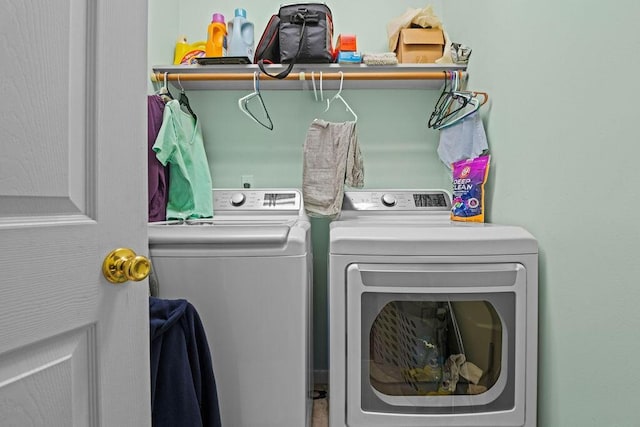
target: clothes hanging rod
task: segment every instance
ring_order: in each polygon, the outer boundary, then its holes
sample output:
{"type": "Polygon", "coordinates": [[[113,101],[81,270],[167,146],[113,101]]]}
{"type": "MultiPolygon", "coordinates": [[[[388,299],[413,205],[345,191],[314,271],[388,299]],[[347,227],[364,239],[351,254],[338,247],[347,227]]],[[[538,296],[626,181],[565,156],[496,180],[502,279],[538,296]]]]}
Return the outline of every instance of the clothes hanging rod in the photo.
{"type": "MultiPolygon", "coordinates": [[[[447,78],[449,71],[420,71],[398,72],[357,72],[343,71],[344,80],[443,80],[447,78]]],[[[253,72],[225,73],[175,73],[167,72],[167,80],[184,82],[189,81],[248,81],[253,80],[253,72]]],[[[284,80],[296,80],[303,81],[312,79],[312,72],[295,72],[288,75],[284,80]]],[[[340,72],[322,72],[322,80],[340,80],[341,76],[340,72]]],[[[151,80],[155,82],[160,82],[164,80],[165,73],[161,72],[156,72],[151,75],[151,80]]],[[[316,80],[320,80],[320,73],[315,71],[314,76],[316,80]]],[[[265,77],[260,78],[265,81],[278,80],[265,77]]]]}

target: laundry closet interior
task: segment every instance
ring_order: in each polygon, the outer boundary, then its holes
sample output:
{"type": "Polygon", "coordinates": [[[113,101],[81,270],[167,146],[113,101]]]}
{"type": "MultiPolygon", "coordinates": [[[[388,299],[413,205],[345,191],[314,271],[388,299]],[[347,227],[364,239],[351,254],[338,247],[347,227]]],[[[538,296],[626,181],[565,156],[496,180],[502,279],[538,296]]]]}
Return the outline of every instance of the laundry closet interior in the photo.
{"type": "MultiPolygon", "coordinates": [[[[288,80],[273,80],[258,74],[256,65],[172,65],[174,41],[163,24],[160,36],[154,8],[150,9],[149,58],[154,90],[168,88],[176,94],[185,92],[201,128],[214,192],[213,221],[185,221],[192,240],[169,236],[180,224],[149,226],[150,255],[158,275],[160,298],[190,298],[202,314],[204,326],[213,336],[212,355],[218,383],[223,423],[252,426],[262,417],[255,400],[274,411],[265,426],[302,425],[305,414],[298,411],[311,405],[298,399],[306,387],[299,381],[272,389],[293,394],[266,405],[269,388],[255,394],[257,388],[285,377],[304,379],[295,351],[304,341],[293,343],[282,321],[267,323],[289,306],[312,301],[309,327],[301,310],[285,326],[296,323],[311,332],[312,364],[307,376],[317,389],[328,384],[330,426],[435,425],[483,426],[495,423],[516,427],[535,426],[537,318],[537,245],[525,229],[480,227],[478,236],[468,226],[450,230],[452,175],[442,151],[441,133],[433,131],[432,119],[450,93],[458,93],[460,76],[466,81],[467,63],[443,63],[383,65],[297,64],[288,80]],[[307,169],[327,167],[309,163],[309,128],[318,119],[342,126],[355,119],[364,172],[364,193],[344,195],[355,222],[374,228],[362,235],[357,224],[340,239],[339,223],[350,230],[349,214],[311,216],[312,287],[307,295],[303,275],[286,287],[286,274],[304,265],[308,252],[294,252],[301,263],[280,268],[259,263],[268,238],[248,245],[246,258],[231,262],[231,257],[244,242],[232,236],[216,236],[215,227],[223,226],[225,213],[247,209],[285,213],[287,207],[311,206],[307,191],[307,169]],[[259,88],[266,114],[251,118],[242,111],[243,101],[259,88]],[[261,356],[274,373],[282,363],[292,368],[264,378],[254,359],[261,356]],[[253,358],[251,346],[237,347],[237,357],[229,348],[241,341],[263,341],[253,358]],[[366,224],[366,217],[380,215],[386,207],[398,211],[399,217],[378,216],[382,222],[366,224]],[[381,236],[389,227],[390,235],[368,245],[366,235],[381,236]],[[407,229],[420,238],[420,244],[405,239],[407,229]],[[212,319],[230,307],[236,315],[212,319]],[[286,406],[292,418],[276,420],[286,406]],[[283,307],[262,313],[262,304],[283,307]],[[351,272],[359,263],[365,263],[361,274],[351,272]],[[265,276],[247,274],[249,270],[264,270],[265,276]],[[328,104],[339,93],[343,102],[328,104]],[[353,292],[360,283],[363,298],[353,292]],[[228,332],[228,346],[219,338],[228,332]],[[262,323],[258,334],[251,324],[262,323]],[[184,268],[186,276],[174,275],[184,268]]],[[[357,34],[360,53],[389,51],[386,23],[414,4],[388,5],[369,14],[378,18],[363,20],[362,3],[332,6],[334,39],[341,34],[357,34]]],[[[176,33],[191,43],[201,39],[209,17],[205,11],[229,14],[241,5],[256,28],[255,43],[277,5],[256,6],[219,3],[214,11],[199,2],[174,5],[179,24],[176,33]]],[[[293,209],[290,236],[306,227],[305,220],[293,209]]],[[[480,108],[479,93],[486,104],[488,93],[467,92],[480,108]]],[[[444,23],[443,3],[431,4],[444,23]]],[[[348,170],[342,182],[357,181],[348,170]]],[[[472,154],[454,160],[482,155],[482,149],[472,154]]],[[[255,218],[256,225],[274,217],[255,218]]]]}
{"type": "MultiPolygon", "coordinates": [[[[351,120],[351,115],[337,104],[325,113],[326,102],[316,101],[310,80],[313,66],[306,66],[306,81],[271,82],[261,78],[261,93],[273,124],[271,131],[255,123],[238,109],[238,99],[254,91],[252,80],[221,82],[181,82],[200,121],[214,188],[240,188],[244,176],[252,176],[253,188],[300,188],[302,184],[303,145],[308,127],[315,118],[337,121],[351,120]]],[[[451,188],[450,173],[437,156],[438,133],[427,127],[427,122],[441,91],[442,81],[433,80],[361,81],[346,78],[343,83],[343,96],[358,116],[357,131],[365,166],[365,188],[451,188]]],[[[149,35],[148,54],[149,72],[164,70],[173,63],[174,46],[179,35],[185,35],[190,43],[206,39],[206,30],[213,12],[220,12],[231,18],[236,7],[246,8],[248,20],[254,23],[256,44],[269,17],[278,10],[279,2],[253,2],[246,4],[225,0],[213,3],[200,0],[152,0],[149,4],[149,35]]],[[[358,1],[330,3],[334,19],[334,40],[341,33],[357,34],[358,50],[362,52],[387,52],[386,23],[409,7],[420,8],[427,6],[409,1],[396,3],[380,2],[375,3],[358,1]]],[[[327,272],[328,218],[311,218],[314,255],[313,321],[314,325],[313,357],[316,378],[327,378],[327,272]]],[[[338,80],[326,80],[323,85],[325,100],[337,93],[338,80]]],[[[441,1],[432,1],[435,12],[446,23],[441,1]]],[[[329,64],[319,64],[315,78],[319,91],[319,73],[329,64]]],[[[179,95],[178,83],[173,80],[170,88],[175,96],[179,95]]],[[[156,90],[149,82],[149,94],[156,90]]]]}
{"type": "MultiPolygon", "coordinates": [[[[489,220],[524,225],[539,238],[541,248],[540,273],[539,426],[635,425],[639,419],[634,407],[636,372],[609,369],[604,388],[594,386],[592,375],[575,376],[571,372],[590,372],[604,361],[610,366],[621,365],[628,354],[639,352],[636,341],[618,339],[634,335],[635,322],[600,315],[605,301],[610,313],[637,313],[637,287],[631,278],[640,274],[636,256],[638,233],[627,215],[612,215],[611,204],[623,200],[626,206],[637,211],[638,203],[620,182],[634,182],[638,153],[635,99],[616,92],[614,66],[623,59],[631,68],[640,65],[637,58],[614,48],[621,39],[630,47],[639,44],[634,20],[640,6],[632,0],[593,5],[572,2],[430,1],[452,36],[474,48],[470,69],[470,81],[477,89],[491,91],[492,105],[484,117],[493,154],[489,185],[489,220]],[[593,203],[577,216],[574,207],[600,193],[609,203],[593,203]],[[563,185],[581,176],[590,185],[563,185]],[[593,29],[612,22],[618,22],[605,33],[593,29]],[[599,175],[584,177],[585,167],[599,175]],[[615,288],[618,297],[611,298],[610,290],[615,288]]],[[[265,90],[263,95],[275,124],[273,133],[253,123],[237,109],[237,100],[251,91],[250,83],[242,90],[188,91],[192,104],[202,118],[214,187],[238,187],[243,174],[253,175],[256,186],[298,186],[301,181],[301,146],[307,126],[323,109],[308,90],[265,90]]],[[[427,129],[426,122],[439,90],[401,90],[351,89],[347,81],[345,95],[359,117],[359,134],[365,159],[366,187],[449,187],[449,175],[436,156],[437,133],[427,129]]],[[[261,1],[243,5],[225,0],[214,5],[201,0],[153,0],[149,2],[148,67],[171,64],[175,39],[183,33],[192,41],[203,39],[211,14],[217,10],[233,13],[234,8],[245,6],[258,34],[280,4],[261,1]]],[[[378,51],[386,48],[385,24],[407,7],[425,7],[421,2],[368,2],[357,0],[332,4],[337,33],[356,33],[362,50],[378,51]]],[[[314,370],[327,369],[326,286],[328,220],[314,220],[314,370]]],[[[625,81],[631,91],[638,91],[638,78],[625,81]]]]}

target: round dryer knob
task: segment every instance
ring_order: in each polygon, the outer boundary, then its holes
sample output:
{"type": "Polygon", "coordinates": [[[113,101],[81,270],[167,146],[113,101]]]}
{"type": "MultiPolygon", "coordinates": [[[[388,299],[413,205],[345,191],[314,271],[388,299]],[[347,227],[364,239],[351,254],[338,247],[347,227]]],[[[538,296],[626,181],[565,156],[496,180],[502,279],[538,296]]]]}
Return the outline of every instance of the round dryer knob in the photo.
{"type": "Polygon", "coordinates": [[[232,206],[240,206],[244,204],[246,200],[246,196],[242,193],[234,193],[231,198],[231,202],[232,206]]]}
{"type": "Polygon", "coordinates": [[[380,198],[383,204],[383,205],[388,207],[392,207],[396,205],[397,201],[394,195],[387,193],[380,198]]]}

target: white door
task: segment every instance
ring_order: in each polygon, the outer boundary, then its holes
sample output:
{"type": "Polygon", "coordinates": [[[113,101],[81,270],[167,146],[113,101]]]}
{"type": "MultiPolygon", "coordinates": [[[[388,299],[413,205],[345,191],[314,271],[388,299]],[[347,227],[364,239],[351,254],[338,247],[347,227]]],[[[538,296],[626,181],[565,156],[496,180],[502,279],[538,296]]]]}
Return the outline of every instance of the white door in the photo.
{"type": "Polygon", "coordinates": [[[104,279],[101,269],[103,257],[116,247],[128,247],[146,256],[146,48],[147,2],[120,0],[68,0],[50,1],[0,0],[0,209],[0,426],[149,426],[148,286],[146,281],[112,285],[104,279]]]}

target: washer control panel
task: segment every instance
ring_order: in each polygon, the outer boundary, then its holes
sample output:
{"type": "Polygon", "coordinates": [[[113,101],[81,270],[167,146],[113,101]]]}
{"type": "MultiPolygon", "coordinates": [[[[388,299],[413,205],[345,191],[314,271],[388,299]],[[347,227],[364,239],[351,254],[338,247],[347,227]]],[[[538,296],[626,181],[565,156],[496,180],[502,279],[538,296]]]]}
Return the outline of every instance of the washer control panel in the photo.
{"type": "Polygon", "coordinates": [[[302,194],[297,190],[263,190],[241,189],[225,189],[223,190],[213,189],[213,196],[214,214],[216,210],[242,210],[253,211],[258,210],[283,211],[300,210],[302,205],[302,194]]]}
{"type": "Polygon", "coordinates": [[[446,191],[442,190],[365,190],[361,191],[346,191],[343,204],[343,210],[349,210],[364,211],[369,210],[373,211],[377,210],[414,211],[449,211],[451,208],[451,197],[446,191]]]}

